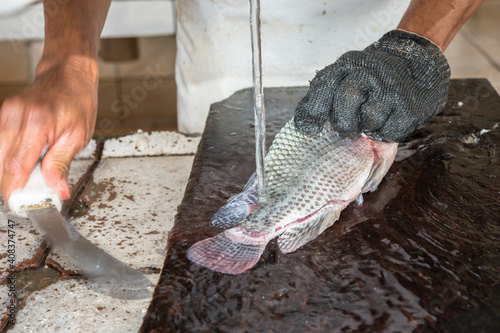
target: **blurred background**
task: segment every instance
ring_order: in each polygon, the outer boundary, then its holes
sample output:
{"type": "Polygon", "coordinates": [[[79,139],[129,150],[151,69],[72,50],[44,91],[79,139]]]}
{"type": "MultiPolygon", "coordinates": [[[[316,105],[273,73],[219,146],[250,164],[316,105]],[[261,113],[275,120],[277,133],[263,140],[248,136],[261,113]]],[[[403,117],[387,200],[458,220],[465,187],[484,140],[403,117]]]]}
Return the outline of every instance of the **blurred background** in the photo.
{"type": "MultiPolygon", "coordinates": [[[[162,130],[176,130],[176,95],[174,65],[175,61],[175,0],[114,0],[104,29],[100,47],[100,78],[98,116],[96,127],[96,135],[112,135],[128,133],[141,129],[145,131],[162,130]],[[146,89],[143,82],[146,76],[153,74],[157,84],[154,89],[146,89]]],[[[10,95],[21,92],[32,80],[35,68],[43,48],[43,15],[40,2],[27,0],[0,0],[0,11],[7,12],[0,17],[0,101],[10,95]],[[14,6],[34,2],[17,11],[14,6]]],[[[483,4],[460,31],[445,53],[452,69],[452,78],[486,78],[500,92],[500,0],[484,0],[483,4]]]]}

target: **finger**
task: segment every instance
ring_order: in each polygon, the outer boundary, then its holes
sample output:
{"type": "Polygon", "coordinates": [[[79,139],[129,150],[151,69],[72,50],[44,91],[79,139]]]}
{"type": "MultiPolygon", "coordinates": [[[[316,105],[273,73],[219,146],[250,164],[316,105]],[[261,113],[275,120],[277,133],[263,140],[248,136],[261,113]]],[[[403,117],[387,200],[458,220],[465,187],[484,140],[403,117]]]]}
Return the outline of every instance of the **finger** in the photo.
{"type": "Polygon", "coordinates": [[[69,186],[67,182],[67,178],[72,160],[76,154],[80,151],[83,146],[83,141],[69,135],[62,135],[56,142],[46,153],[42,161],[42,174],[43,174],[48,186],[55,190],[61,199],[64,200],[68,199],[70,196],[69,186]]]}
{"type": "Polygon", "coordinates": [[[378,136],[389,142],[401,142],[421,125],[415,119],[411,119],[406,113],[400,111],[408,111],[406,110],[402,110],[399,108],[390,112],[390,116],[380,129],[376,132],[378,136]]]}
{"type": "Polygon", "coordinates": [[[389,100],[387,96],[383,96],[386,101],[382,113],[385,117],[381,120],[382,124],[377,128],[374,127],[372,131],[375,137],[383,139],[390,142],[400,142],[408,135],[415,130],[417,126],[414,122],[414,118],[409,116],[412,111],[408,108],[411,104],[406,96],[402,94],[397,93],[396,89],[390,89],[392,93],[389,100]]]}
{"type": "Polygon", "coordinates": [[[303,133],[309,135],[313,135],[320,132],[328,118],[328,115],[332,106],[333,93],[344,75],[340,69],[334,64],[318,72],[311,82],[309,90],[304,98],[298,104],[294,118],[296,127],[303,133]]]}
{"type": "Polygon", "coordinates": [[[354,72],[349,74],[339,85],[336,90],[332,103],[332,109],[330,113],[330,121],[334,129],[342,136],[353,138],[356,138],[361,132],[361,107],[368,99],[371,90],[365,81],[365,77],[359,72],[354,72]]]}
{"type": "Polygon", "coordinates": [[[17,189],[24,187],[34,166],[38,160],[43,149],[47,142],[47,137],[44,129],[40,122],[31,120],[24,120],[25,125],[23,125],[18,138],[14,143],[11,149],[5,158],[1,190],[7,202],[12,192],[17,189]]]}
{"type": "Polygon", "coordinates": [[[383,103],[381,97],[371,94],[367,102],[363,103],[360,108],[360,131],[366,134],[374,136],[378,138],[380,129],[383,127],[391,113],[387,109],[387,105],[383,103]]]}

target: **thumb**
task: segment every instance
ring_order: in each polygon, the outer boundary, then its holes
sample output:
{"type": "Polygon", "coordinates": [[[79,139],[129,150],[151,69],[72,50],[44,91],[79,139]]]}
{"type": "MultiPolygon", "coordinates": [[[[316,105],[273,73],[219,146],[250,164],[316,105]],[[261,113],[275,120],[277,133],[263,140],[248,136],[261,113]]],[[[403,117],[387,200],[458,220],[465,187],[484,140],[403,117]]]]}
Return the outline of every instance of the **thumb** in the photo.
{"type": "Polygon", "coordinates": [[[69,186],[67,182],[67,178],[72,160],[73,158],[80,149],[80,147],[69,145],[67,140],[60,138],[47,152],[42,161],[41,169],[46,182],[49,187],[56,191],[56,192],[63,201],[70,197],[69,186]]]}

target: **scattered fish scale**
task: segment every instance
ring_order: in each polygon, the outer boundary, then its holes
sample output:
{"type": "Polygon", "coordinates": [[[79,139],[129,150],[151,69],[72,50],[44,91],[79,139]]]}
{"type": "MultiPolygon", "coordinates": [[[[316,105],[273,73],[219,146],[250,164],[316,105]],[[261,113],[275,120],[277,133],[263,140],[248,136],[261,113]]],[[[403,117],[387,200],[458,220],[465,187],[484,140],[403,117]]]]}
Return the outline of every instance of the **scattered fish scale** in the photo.
{"type": "Polygon", "coordinates": [[[243,192],[218,211],[212,220],[212,225],[231,228],[216,236],[196,243],[188,251],[188,258],[198,264],[216,271],[232,274],[239,274],[255,265],[270,240],[277,236],[280,249],[286,253],[292,252],[315,238],[338,219],[341,211],[351,202],[361,197],[362,193],[374,190],[378,185],[392,164],[397,150],[397,144],[375,141],[363,134],[356,140],[340,138],[328,123],[318,136],[310,137],[302,134],[296,130],[293,119],[277,134],[265,159],[266,179],[268,190],[266,199],[259,202],[255,176],[250,179],[243,192]]]}

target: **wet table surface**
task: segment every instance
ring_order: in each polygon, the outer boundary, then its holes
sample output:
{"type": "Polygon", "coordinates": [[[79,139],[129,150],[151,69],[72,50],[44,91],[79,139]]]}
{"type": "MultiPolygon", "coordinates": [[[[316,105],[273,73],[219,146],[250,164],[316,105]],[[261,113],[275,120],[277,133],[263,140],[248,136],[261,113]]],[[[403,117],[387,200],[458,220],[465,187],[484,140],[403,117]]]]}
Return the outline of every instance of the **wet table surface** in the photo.
{"type": "MultiPolygon", "coordinates": [[[[194,243],[222,231],[209,225],[210,217],[232,196],[239,193],[254,169],[254,135],[251,90],[240,91],[228,99],[212,106],[186,191],[170,235],[167,255],[160,279],[142,326],[141,331],[302,332],[308,331],[321,332],[346,331],[367,332],[379,331],[454,332],[500,331],[500,176],[499,158],[500,140],[500,98],[487,80],[453,80],[445,110],[408,138],[404,145],[412,155],[394,164],[377,190],[366,195],[363,206],[350,205],[343,211],[339,220],[315,240],[290,254],[280,253],[275,240],[271,241],[257,265],[245,273],[235,276],[217,273],[191,263],[186,257],[186,251],[194,243]]],[[[306,88],[273,88],[265,91],[268,145],[276,133],[292,116],[297,103],[306,92],[306,88]]]]}

